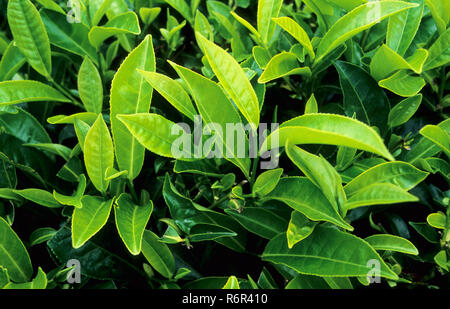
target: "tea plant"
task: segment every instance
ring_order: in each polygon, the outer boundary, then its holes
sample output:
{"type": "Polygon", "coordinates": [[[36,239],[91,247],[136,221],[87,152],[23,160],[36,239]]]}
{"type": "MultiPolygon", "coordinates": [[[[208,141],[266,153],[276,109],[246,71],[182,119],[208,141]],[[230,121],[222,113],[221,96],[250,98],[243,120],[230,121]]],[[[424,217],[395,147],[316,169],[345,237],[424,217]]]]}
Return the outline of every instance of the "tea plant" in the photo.
{"type": "Polygon", "coordinates": [[[369,286],[449,288],[450,257],[449,157],[450,153],[449,90],[450,36],[450,2],[443,0],[294,0],[225,1],[173,0],[10,0],[0,3],[0,288],[12,289],[75,288],[144,288],[343,289],[369,286]]]}

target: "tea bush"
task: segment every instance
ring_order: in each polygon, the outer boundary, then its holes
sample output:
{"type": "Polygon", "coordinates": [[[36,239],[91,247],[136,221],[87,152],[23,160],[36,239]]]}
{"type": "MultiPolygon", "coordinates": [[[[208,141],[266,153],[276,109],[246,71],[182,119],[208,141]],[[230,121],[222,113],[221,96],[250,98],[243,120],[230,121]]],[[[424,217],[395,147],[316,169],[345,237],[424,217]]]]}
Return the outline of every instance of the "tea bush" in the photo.
{"type": "Polygon", "coordinates": [[[449,123],[450,2],[446,0],[294,0],[219,0],[9,0],[0,2],[0,288],[158,288],[327,289],[397,287],[449,288],[450,249],[449,164],[450,148],[449,123]]]}

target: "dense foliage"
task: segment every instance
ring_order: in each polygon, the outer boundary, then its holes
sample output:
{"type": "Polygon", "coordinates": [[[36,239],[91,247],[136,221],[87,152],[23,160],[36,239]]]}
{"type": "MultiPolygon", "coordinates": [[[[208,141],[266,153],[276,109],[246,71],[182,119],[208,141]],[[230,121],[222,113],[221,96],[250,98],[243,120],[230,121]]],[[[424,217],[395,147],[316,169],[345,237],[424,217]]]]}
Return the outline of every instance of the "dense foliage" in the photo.
{"type": "Polygon", "coordinates": [[[449,123],[450,4],[449,0],[294,0],[226,0],[1,0],[0,13],[0,288],[350,288],[403,287],[449,288],[450,249],[449,164],[450,148],[449,123]],[[238,125],[231,133],[226,129],[229,124],[238,125]]]}

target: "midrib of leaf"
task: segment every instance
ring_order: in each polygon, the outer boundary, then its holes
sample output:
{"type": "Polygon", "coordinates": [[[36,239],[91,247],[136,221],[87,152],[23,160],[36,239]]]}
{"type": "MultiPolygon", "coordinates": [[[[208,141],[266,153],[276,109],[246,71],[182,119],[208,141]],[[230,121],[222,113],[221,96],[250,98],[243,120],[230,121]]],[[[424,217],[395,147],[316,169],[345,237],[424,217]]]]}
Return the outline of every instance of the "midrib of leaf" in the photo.
{"type": "MultiPolygon", "coordinates": [[[[240,169],[244,171],[246,171],[245,165],[243,163],[240,158],[232,157],[233,161],[230,160],[230,158],[226,158],[226,155],[225,158],[226,159],[232,162],[234,161],[238,164],[240,169]]],[[[228,144],[225,140],[223,135],[218,133],[219,132],[215,132],[215,135],[219,137],[222,141],[225,146],[227,153],[231,153],[235,156],[234,152],[232,152],[228,146],[228,144]]],[[[210,123],[214,123],[211,119],[210,115],[208,112],[208,110],[201,105],[198,111],[204,110],[203,111],[207,119],[208,124],[210,123]]],[[[191,87],[189,83],[186,83],[192,94],[194,94],[195,93],[191,87]]],[[[197,106],[201,104],[198,104],[198,98],[194,98],[197,103],[197,106]]],[[[223,93],[225,97],[226,97],[225,93],[223,93]]],[[[246,140],[248,141],[247,138],[246,136],[246,140]]],[[[182,72],[181,75],[183,75],[182,72]]],[[[202,78],[204,78],[203,75],[202,78]]]]}
{"type": "MultiPolygon", "coordinates": [[[[70,42],[74,44],[75,45],[87,55],[91,58],[91,54],[81,45],[69,35],[63,31],[58,27],[56,27],[57,31],[61,36],[61,33],[64,37],[69,38],[70,42]]],[[[60,47],[63,49],[66,49],[62,47],[60,47]]],[[[56,45],[55,43],[54,45],[56,45]]],[[[94,60],[93,58],[92,60],[94,60]]]]}
{"type": "Polygon", "coordinates": [[[397,52],[400,46],[403,41],[403,37],[407,21],[408,21],[409,14],[409,10],[407,10],[406,13],[406,17],[401,30],[402,30],[400,36],[400,40],[397,41],[395,52],[397,52]]]}
{"type": "MultiPolygon", "coordinates": [[[[219,134],[221,133],[219,129],[219,132],[215,131],[215,135],[219,136],[219,137],[224,143],[227,153],[232,153],[234,157],[234,155],[235,155],[228,146],[228,143],[226,142],[224,137],[223,134],[219,134]]],[[[238,163],[241,169],[246,170],[245,167],[246,166],[242,163],[240,158],[233,157],[232,159],[238,163]]],[[[211,120],[211,118],[206,109],[204,109],[204,111],[208,118],[208,124],[210,123],[214,123],[211,120]]]]}
{"type": "MultiPolygon", "coordinates": [[[[380,154],[385,152],[384,151],[380,151],[370,145],[353,138],[345,135],[329,131],[322,130],[304,126],[292,125],[294,126],[282,126],[277,130],[280,130],[284,128],[300,128],[308,130],[319,133],[320,134],[325,134],[329,135],[333,137],[340,137],[345,139],[345,140],[353,142],[358,144],[359,145],[363,145],[366,149],[360,149],[362,150],[372,152],[381,156],[386,157],[386,155],[384,155],[380,154]]],[[[380,145],[384,145],[383,141],[381,139],[376,133],[374,130],[375,135],[374,136],[380,144],[380,145]]],[[[266,138],[266,139],[263,145],[264,146],[269,139],[270,135],[266,138]]],[[[335,144],[330,144],[333,145],[335,144]]],[[[369,127],[372,130],[371,128],[369,127]]]]}
{"type": "Polygon", "coordinates": [[[105,190],[107,189],[105,188],[106,182],[103,171],[104,171],[104,161],[102,157],[104,145],[103,144],[103,139],[102,128],[99,127],[99,140],[100,154],[99,152],[100,158],[100,169],[102,176],[101,174],[102,186],[102,191],[105,190]]]}
{"type": "MultiPolygon", "coordinates": [[[[282,197],[284,198],[278,198],[271,197],[270,199],[280,200],[283,201],[287,201],[293,203],[293,204],[302,206],[307,208],[317,213],[319,213],[329,219],[333,221],[331,222],[339,221],[334,218],[321,211],[306,204],[301,203],[296,200],[288,198],[282,197]]],[[[309,219],[313,220],[306,215],[306,214],[303,215],[307,216],[309,219]]],[[[331,208],[334,210],[334,209],[332,206],[331,208]]],[[[297,211],[302,212],[300,211],[296,209],[297,211]]],[[[336,214],[338,215],[337,212],[336,214]]]]}
{"type": "MultiPolygon", "coordinates": [[[[235,236],[232,236],[227,239],[229,239],[237,245],[238,245],[239,248],[245,249],[245,247],[240,244],[240,242],[235,239],[235,236]]],[[[222,226],[216,222],[213,218],[209,216],[205,213],[203,214],[213,222],[211,223],[217,224],[215,225],[222,226]]],[[[236,233],[234,230],[230,229],[232,231],[236,233]]]]}
{"type": "MultiPolygon", "coordinates": [[[[25,12],[24,8],[21,1],[17,2],[19,3],[21,10],[21,12],[24,17],[26,22],[25,25],[31,37],[33,37],[31,29],[29,26],[29,20],[25,12]]],[[[34,39],[31,40],[41,59],[44,66],[45,72],[48,77],[50,77],[50,76],[47,70],[46,65],[44,62],[44,60],[43,56],[34,39]]]]}
{"type": "Polygon", "coordinates": [[[138,244],[137,243],[135,227],[135,219],[137,208],[138,207],[134,206],[133,209],[131,221],[131,226],[132,238],[135,248],[133,248],[137,251],[138,244]]]}
{"type": "MultiPolygon", "coordinates": [[[[381,183],[385,183],[383,182],[394,179],[400,176],[405,176],[414,175],[414,173],[400,173],[402,174],[391,175],[393,176],[383,178],[378,180],[377,182],[381,183]]],[[[411,187],[408,187],[404,189],[407,190],[411,189],[411,187]]],[[[357,190],[350,194],[353,194],[360,190],[357,190]]],[[[364,173],[360,174],[361,175],[362,175],[367,172],[366,170],[364,173]]],[[[346,186],[354,181],[353,179],[353,181],[347,184],[346,186]]],[[[363,189],[362,187],[361,189],[363,189]]]]}
{"type": "Polygon", "coordinates": [[[157,255],[159,259],[162,263],[161,263],[163,267],[167,273],[167,274],[171,274],[172,273],[169,268],[166,264],[164,259],[162,255],[161,255],[155,250],[154,250],[153,246],[149,245],[149,246],[155,255],[157,255]]]}
{"type": "Polygon", "coordinates": [[[398,49],[401,45],[402,42],[403,44],[403,37],[405,30],[408,19],[409,18],[410,10],[406,10],[406,15],[404,25],[403,25],[400,37],[400,40],[398,41],[398,45],[396,49],[396,53],[398,50],[398,49]]]}
{"type": "MultiPolygon", "coordinates": [[[[224,77],[225,75],[219,67],[219,66],[214,63],[213,62],[210,57],[208,51],[207,53],[205,48],[206,56],[207,58],[212,67],[216,67],[217,72],[221,75],[224,80],[226,79],[224,77]]],[[[244,115],[244,116],[251,124],[251,118],[248,110],[249,109],[244,106],[242,106],[241,111],[244,115]]],[[[229,85],[225,88],[228,88],[228,91],[232,92],[233,96],[231,97],[235,97],[238,98],[242,97],[242,92],[241,94],[237,94],[234,89],[235,88],[230,85],[229,85]]],[[[219,54],[218,51],[213,51],[215,58],[220,58],[216,56],[219,54]]],[[[236,80],[237,73],[236,75],[235,73],[232,80],[236,80]]],[[[235,100],[236,105],[238,105],[238,104],[235,100]]],[[[251,94],[250,97],[252,97],[251,94]]]]}
{"type": "Polygon", "coordinates": [[[2,162],[3,168],[5,172],[7,181],[8,181],[9,186],[10,188],[14,187],[11,185],[13,184],[10,176],[8,172],[7,173],[7,169],[5,161],[1,160],[2,162]]]}
{"type": "MultiPolygon", "coordinates": [[[[440,152],[440,148],[436,145],[432,145],[432,146],[427,148],[423,151],[419,153],[411,160],[408,162],[412,164],[413,163],[418,159],[422,158],[423,155],[430,151],[430,149],[434,152],[440,152]]],[[[426,137],[421,137],[424,138],[426,137]]],[[[430,156],[432,156],[431,154],[430,156]]]]}
{"type": "Polygon", "coordinates": [[[358,99],[358,101],[362,108],[368,125],[370,125],[370,120],[364,105],[362,100],[359,94],[356,90],[353,85],[350,81],[349,77],[346,72],[345,70],[341,70],[346,78],[348,82],[349,83],[351,88],[356,95],[358,99]]]}
{"type": "Polygon", "coordinates": [[[263,254],[263,257],[290,257],[309,258],[316,259],[333,262],[346,265],[355,266],[359,268],[363,267],[365,269],[362,265],[354,263],[331,258],[313,255],[299,254],[291,254],[285,253],[287,254],[278,253],[280,254],[263,254]]]}
{"type": "MultiPolygon", "coordinates": [[[[120,28],[116,26],[110,27],[112,26],[107,26],[106,24],[103,26],[94,26],[93,29],[95,28],[110,31],[108,30],[117,31],[121,33],[119,34],[129,33],[137,35],[138,33],[139,32],[135,31],[137,29],[131,29],[131,30],[127,28],[123,27],[124,28],[120,28]]],[[[122,15],[125,14],[127,13],[122,13],[122,15]]]]}
{"type": "Polygon", "coordinates": [[[250,218],[246,217],[245,220],[247,220],[251,222],[256,224],[257,225],[261,226],[271,231],[275,232],[275,234],[278,234],[278,231],[272,228],[271,227],[261,223],[258,221],[252,218],[250,218]]]}
{"type": "Polygon", "coordinates": [[[346,206],[348,209],[352,209],[360,207],[375,205],[379,205],[381,203],[392,203],[390,204],[397,203],[407,201],[415,201],[411,199],[409,200],[396,198],[392,199],[375,199],[371,198],[373,199],[363,199],[347,202],[346,206]]]}
{"type": "MultiPolygon", "coordinates": [[[[18,68],[22,67],[26,61],[26,59],[24,55],[23,58],[14,65],[7,71],[3,74],[3,76],[0,75],[0,82],[6,80],[6,78],[8,78],[11,73],[18,70],[18,68]]],[[[1,61],[0,63],[1,65],[1,61]]]]}
{"type": "MultiPolygon", "coordinates": [[[[413,172],[409,172],[407,173],[401,173],[397,174],[387,177],[382,178],[382,179],[377,181],[378,183],[393,179],[403,175],[409,176],[410,175],[414,175],[414,173],[413,172]]],[[[351,183],[356,182],[357,178],[369,172],[379,166],[381,166],[380,165],[376,165],[376,166],[370,168],[364,171],[353,179],[353,180],[348,183],[344,186],[344,192],[346,187],[351,184],[351,183]]],[[[359,188],[361,189],[357,190],[350,194],[351,195],[352,195],[364,188],[359,188]]],[[[404,189],[408,191],[413,187],[409,187],[404,189]]],[[[386,163],[382,163],[381,165],[383,165],[389,164],[388,162],[386,163]]],[[[422,177],[422,179],[426,177],[428,175],[424,175],[424,177],[422,177]]],[[[428,147],[427,151],[429,149],[428,147]]]]}
{"type": "Polygon", "coordinates": [[[9,260],[15,265],[16,269],[20,272],[24,279],[25,280],[27,280],[27,276],[26,275],[17,263],[13,258],[2,244],[3,243],[0,243],[0,247],[1,251],[5,253],[9,260]]]}
{"type": "Polygon", "coordinates": [[[79,176],[79,175],[76,174],[75,171],[74,171],[66,165],[64,165],[63,168],[69,172],[76,178],[80,177],[79,176]]]}
{"type": "MultiPolygon", "coordinates": [[[[89,244],[100,249],[101,250],[107,253],[134,270],[139,273],[141,273],[141,271],[124,259],[112,252],[100,246],[93,241],[90,241],[89,244]]],[[[60,260],[59,259],[52,248],[48,247],[52,253],[53,256],[60,262],[65,262],[60,260]]],[[[67,227],[67,225],[65,225],[64,228],[70,231],[70,228],[67,227]]],[[[113,279],[111,278],[110,278],[111,280],[113,279]]]]}
{"type": "MultiPolygon", "coordinates": [[[[172,144],[172,141],[165,139],[159,135],[153,134],[155,133],[150,130],[149,130],[143,126],[142,125],[141,129],[144,130],[149,133],[150,136],[158,138],[162,142],[166,144],[172,144]]],[[[128,119],[126,120],[139,126],[141,125],[137,122],[133,122],[132,120],[128,119]]],[[[187,152],[184,153],[188,155],[188,157],[192,155],[191,154],[187,152]]]]}
{"type": "MultiPolygon", "coordinates": [[[[131,140],[131,150],[129,160],[130,158],[130,172],[129,170],[130,175],[134,176],[134,171],[133,173],[134,167],[134,159],[133,161],[135,150],[135,145],[136,141],[135,137],[131,134],[132,139],[131,140]]],[[[135,109],[135,113],[138,113],[140,106],[142,91],[142,87],[144,82],[144,78],[141,74],[140,76],[139,87],[138,96],[135,109]]],[[[148,52],[148,44],[145,45],[144,58],[143,63],[140,64],[145,68],[146,60],[146,56],[148,52]]]]}
{"type": "Polygon", "coordinates": [[[105,202],[101,204],[101,206],[96,208],[94,215],[90,218],[89,222],[86,226],[86,227],[82,233],[79,238],[85,238],[87,231],[91,229],[91,226],[97,216],[99,212],[104,206],[103,204],[107,202],[105,202]]]}
{"type": "Polygon", "coordinates": [[[234,232],[211,232],[213,233],[207,232],[201,232],[203,233],[192,234],[195,236],[200,236],[209,235],[209,236],[213,235],[213,237],[215,237],[210,240],[215,240],[215,239],[229,236],[232,237],[232,236],[228,235],[233,233],[237,234],[234,232]]]}
{"type": "Polygon", "coordinates": [[[270,26],[271,18],[273,13],[274,1],[269,2],[271,3],[271,11],[270,9],[271,15],[269,21],[269,23],[267,29],[267,34],[266,32],[263,38],[263,40],[266,39],[264,40],[268,40],[269,30],[270,32],[270,26]],[[266,36],[268,37],[265,37],[266,36]]]}

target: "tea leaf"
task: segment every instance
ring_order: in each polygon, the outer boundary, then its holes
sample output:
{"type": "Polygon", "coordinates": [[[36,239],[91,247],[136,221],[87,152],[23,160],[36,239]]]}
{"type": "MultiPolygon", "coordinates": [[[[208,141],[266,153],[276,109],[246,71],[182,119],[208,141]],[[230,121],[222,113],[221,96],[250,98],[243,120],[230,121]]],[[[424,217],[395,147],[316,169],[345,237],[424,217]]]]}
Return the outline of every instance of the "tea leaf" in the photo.
{"type": "Polygon", "coordinates": [[[143,254],[152,267],[162,275],[167,278],[171,278],[175,272],[175,263],[174,258],[171,252],[168,247],[164,243],[160,242],[158,236],[149,230],[145,230],[143,235],[142,250],[143,254]]]}
{"type": "Polygon", "coordinates": [[[30,0],[13,0],[8,1],[7,16],[9,25],[16,44],[19,49],[25,57],[30,65],[39,73],[45,77],[50,78],[52,67],[50,44],[47,33],[40,15],[36,8],[30,0]]]}
{"type": "Polygon", "coordinates": [[[133,12],[127,12],[116,16],[103,26],[94,26],[89,32],[89,42],[98,50],[104,41],[110,37],[115,35],[126,34],[130,34],[139,35],[141,32],[137,15],[133,12]]]}
{"type": "Polygon", "coordinates": [[[429,56],[424,66],[424,70],[430,70],[448,64],[450,61],[450,28],[442,34],[438,38],[429,49],[429,56]]]}
{"type": "Polygon", "coordinates": [[[387,89],[400,96],[407,97],[413,96],[417,95],[420,91],[425,85],[425,81],[422,77],[414,76],[409,75],[406,70],[401,70],[388,78],[384,79],[379,82],[379,86],[387,89]]]}
{"type": "Polygon", "coordinates": [[[38,271],[36,276],[31,282],[19,283],[10,283],[5,286],[4,289],[17,289],[21,290],[28,289],[37,289],[41,290],[46,288],[47,286],[47,277],[46,275],[41,268],[39,266],[38,271]]]}
{"type": "Polygon", "coordinates": [[[405,123],[415,114],[419,107],[421,103],[422,99],[422,95],[421,94],[414,96],[410,97],[403,100],[396,105],[392,109],[389,114],[388,119],[388,124],[391,128],[399,126],[405,123]]]}
{"type": "Polygon", "coordinates": [[[255,234],[267,239],[272,239],[273,237],[286,230],[287,226],[287,222],[283,219],[275,214],[275,213],[260,207],[246,207],[240,212],[234,210],[228,209],[225,212],[234,218],[238,222],[246,229],[255,234]]]}
{"type": "Polygon", "coordinates": [[[305,216],[301,213],[297,211],[293,211],[291,215],[291,219],[289,223],[286,233],[289,250],[297,243],[303,240],[309,236],[314,230],[318,222],[312,222],[305,216]]]}
{"type": "Polygon", "coordinates": [[[386,148],[378,134],[371,128],[361,122],[344,116],[328,114],[309,114],[297,117],[285,122],[281,124],[279,129],[273,132],[266,139],[260,148],[260,154],[276,146],[271,143],[278,136],[279,140],[277,145],[284,145],[288,139],[293,144],[324,144],[344,146],[360,149],[378,154],[390,160],[394,160],[392,156],[386,148]]]}
{"type": "Polygon", "coordinates": [[[389,183],[377,183],[372,185],[367,186],[359,190],[355,193],[349,197],[345,205],[346,209],[351,209],[364,206],[376,205],[401,203],[418,201],[418,198],[411,194],[406,191],[400,187],[389,183]]]}
{"type": "Polygon", "coordinates": [[[9,277],[16,282],[25,282],[29,280],[33,274],[33,270],[28,252],[26,251],[25,247],[15,232],[4,219],[0,217],[0,264],[7,269],[9,277]]]}
{"type": "Polygon", "coordinates": [[[345,203],[345,194],[342,185],[341,177],[339,175],[329,162],[322,157],[319,157],[309,153],[289,143],[288,141],[285,147],[286,153],[293,163],[304,173],[307,178],[319,188],[328,200],[335,210],[339,212],[341,208],[345,203]]]}
{"type": "Polygon", "coordinates": [[[111,136],[108,128],[105,123],[101,114],[100,114],[88,133],[84,142],[84,159],[88,175],[96,189],[102,193],[105,193],[109,185],[109,181],[105,180],[105,173],[107,169],[113,167],[114,161],[114,151],[111,136]]]}
{"type": "Polygon", "coordinates": [[[142,114],[126,115],[117,115],[117,117],[126,127],[134,138],[145,148],[161,156],[180,159],[189,160],[194,157],[191,151],[191,135],[185,132],[181,126],[172,122],[157,114],[141,113],[142,114]],[[183,149],[175,148],[172,148],[175,143],[180,143],[183,149]],[[189,149],[185,149],[186,144],[189,149]]]}
{"type": "Polygon", "coordinates": [[[87,195],[81,199],[82,207],[80,208],[75,208],[72,219],[72,244],[75,249],[82,247],[87,241],[101,230],[108,220],[113,201],[114,200],[105,201],[101,198],[87,195]]]}
{"type": "Polygon", "coordinates": [[[52,208],[57,208],[62,207],[62,205],[58,203],[58,201],[54,198],[52,194],[46,191],[39,189],[25,189],[21,190],[15,190],[14,193],[18,194],[24,198],[42,206],[52,208]]]}
{"type": "Polygon", "coordinates": [[[396,236],[387,234],[375,234],[364,239],[376,250],[387,250],[405,253],[407,254],[418,255],[418,251],[416,247],[408,240],[401,237],[396,236]]]}
{"type": "Polygon", "coordinates": [[[433,227],[439,229],[445,229],[447,219],[446,215],[441,212],[436,212],[438,213],[433,213],[428,216],[427,219],[428,224],[433,227]]]}
{"type": "MultiPolygon", "coordinates": [[[[216,130],[215,134],[225,149],[222,152],[225,158],[240,168],[246,176],[249,174],[250,164],[248,157],[243,156],[239,157],[239,152],[248,148],[242,149],[242,147],[247,145],[246,136],[243,126],[241,126],[241,119],[236,110],[226,96],[224,92],[217,84],[194,72],[171,62],[172,67],[176,70],[178,74],[186,83],[195,101],[198,110],[203,120],[207,124],[214,123],[218,124],[221,130],[216,130]],[[233,139],[227,138],[227,124],[234,124],[237,136],[244,137],[244,142],[237,145],[238,141],[233,139]]],[[[209,153],[203,153],[204,156],[209,153]]]]}
{"type": "Polygon", "coordinates": [[[234,58],[221,48],[205,38],[199,33],[197,33],[198,42],[206,56],[211,67],[222,85],[246,119],[252,126],[255,131],[259,124],[259,103],[255,92],[241,67],[234,58]]]}
{"type": "Polygon", "coordinates": [[[239,283],[237,278],[234,276],[230,276],[228,280],[225,285],[224,285],[222,289],[240,289],[239,283]]]}
{"type": "Polygon", "coordinates": [[[335,208],[330,203],[325,196],[311,181],[304,177],[290,177],[286,178],[282,178],[275,189],[269,194],[264,197],[263,200],[278,200],[283,202],[297,211],[299,211],[311,220],[316,221],[327,221],[349,230],[353,230],[353,227],[343,220],[335,208]]]}
{"type": "Polygon", "coordinates": [[[362,121],[371,126],[376,126],[383,131],[386,129],[386,124],[390,107],[388,99],[384,93],[377,85],[375,81],[362,69],[352,64],[340,61],[335,64],[339,74],[341,87],[343,89],[344,99],[344,110],[346,115],[351,117],[355,114],[357,119],[362,121]]]}
{"type": "Polygon", "coordinates": [[[261,36],[263,41],[267,45],[271,39],[273,34],[275,30],[276,25],[272,19],[278,17],[282,4],[283,0],[258,0],[257,23],[257,27],[258,31],[261,36]]]}
{"type": "Polygon", "coordinates": [[[102,110],[103,100],[103,87],[100,75],[96,67],[89,58],[85,58],[80,68],[78,75],[78,88],[81,99],[85,107],[87,112],[91,112],[99,114],[102,110]]]}
{"type": "Polygon", "coordinates": [[[283,172],[283,169],[280,168],[266,171],[257,177],[253,187],[253,194],[255,194],[259,196],[264,196],[268,194],[276,187],[283,172]]]}
{"type": "Polygon", "coordinates": [[[138,255],[141,251],[142,239],[144,231],[153,209],[153,204],[151,201],[145,205],[135,205],[129,195],[123,193],[117,200],[114,208],[117,228],[122,239],[129,251],[134,255],[138,255]]]}
{"type": "Polygon", "coordinates": [[[373,2],[369,2],[356,8],[339,19],[328,31],[319,43],[316,54],[315,64],[319,63],[325,56],[338,46],[359,33],[371,27],[377,23],[390,16],[405,10],[418,6],[417,4],[410,3],[399,1],[389,1],[373,2]]]}
{"type": "Polygon", "coordinates": [[[179,83],[172,79],[162,74],[151,72],[139,71],[144,77],[147,82],[156,90],[171,104],[178,110],[189,118],[189,119],[194,120],[194,117],[197,113],[187,93],[184,89],[179,83]]]}
{"type": "Polygon", "coordinates": [[[290,18],[288,17],[281,17],[273,19],[277,25],[278,25],[286,31],[291,35],[306,49],[312,60],[314,60],[315,56],[311,42],[307,34],[300,25],[290,18]]]}
{"type": "Polygon", "coordinates": [[[70,100],[68,99],[59,92],[53,88],[45,84],[36,81],[26,80],[16,80],[12,81],[8,81],[0,82],[0,106],[16,104],[27,102],[54,101],[52,102],[70,102],[70,100]]]}
{"type": "Polygon", "coordinates": [[[89,32],[89,28],[82,23],[71,23],[67,22],[67,17],[65,13],[62,14],[47,10],[42,10],[40,13],[51,43],[53,45],[73,53],[82,57],[88,56],[93,63],[97,64],[98,59],[95,48],[90,44],[88,36],[89,32]]]}
{"type": "Polygon", "coordinates": [[[424,172],[405,162],[387,162],[375,166],[367,170],[363,173],[356,177],[344,187],[345,193],[349,196],[370,185],[380,183],[388,183],[393,184],[407,191],[411,189],[424,180],[428,175],[428,173],[424,172]]]}
{"type": "Polygon", "coordinates": [[[300,67],[296,55],[292,53],[288,52],[283,52],[276,55],[267,63],[265,70],[258,80],[259,83],[266,83],[279,78],[288,76],[293,75],[303,75],[307,77],[311,77],[311,70],[307,67],[300,67]]]}
{"type": "Polygon", "coordinates": [[[0,82],[12,79],[13,76],[19,71],[21,67],[25,64],[26,60],[24,56],[20,51],[14,44],[12,41],[8,46],[1,58],[0,65],[0,82]]]}
{"type": "Polygon", "coordinates": [[[412,8],[394,15],[389,18],[389,20],[386,37],[386,43],[390,48],[396,52],[401,56],[403,56],[412,42],[419,28],[422,17],[424,10],[424,0],[414,0],[410,2],[419,4],[419,6],[412,8]]]}
{"type": "Polygon", "coordinates": [[[270,241],[263,253],[262,259],[273,263],[286,265],[300,273],[322,276],[366,276],[371,269],[368,260],[377,260],[380,264],[380,276],[394,280],[399,277],[389,268],[372,247],[371,247],[363,240],[350,234],[329,227],[317,226],[312,234],[302,241],[294,245],[292,249],[288,248],[286,238],[284,234],[279,235],[270,241]],[[358,254],[347,254],[354,250],[358,250],[358,254]]]}
{"type": "Polygon", "coordinates": [[[131,181],[136,178],[142,168],[145,154],[145,150],[137,141],[122,122],[117,119],[117,114],[126,114],[147,113],[149,112],[153,91],[152,87],[147,83],[142,75],[136,70],[155,71],[155,59],[152,41],[152,37],[149,34],[128,56],[124,61],[117,72],[112,81],[110,103],[111,111],[110,118],[116,156],[119,168],[128,171],[128,177],[131,181]]]}
{"type": "Polygon", "coordinates": [[[434,125],[428,125],[426,126],[420,130],[420,134],[424,136],[440,147],[450,158],[450,139],[449,135],[445,130],[438,126],[434,125]]]}

